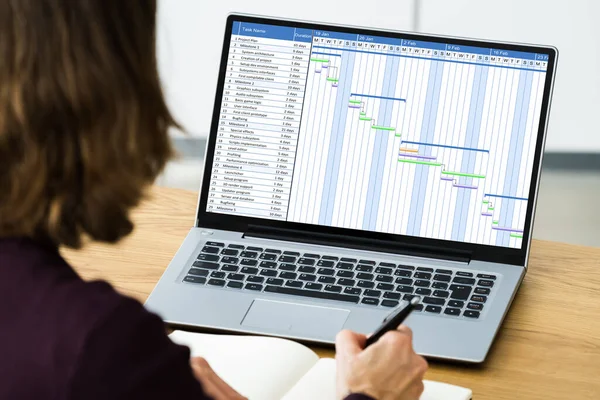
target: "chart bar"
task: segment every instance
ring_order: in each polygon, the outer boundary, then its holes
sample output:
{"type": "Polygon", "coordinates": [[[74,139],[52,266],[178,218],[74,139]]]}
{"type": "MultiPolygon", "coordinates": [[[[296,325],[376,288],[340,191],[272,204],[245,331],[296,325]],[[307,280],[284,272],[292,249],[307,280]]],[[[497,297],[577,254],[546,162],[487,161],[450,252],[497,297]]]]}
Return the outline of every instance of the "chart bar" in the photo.
{"type": "Polygon", "coordinates": [[[505,227],[501,227],[493,226],[492,229],[501,231],[514,232],[519,233],[523,233],[523,230],[512,228],[505,227]]]}
{"type": "Polygon", "coordinates": [[[405,139],[402,143],[419,145],[435,147],[446,148],[461,150],[472,151],[489,153],[489,150],[473,148],[470,148],[454,146],[438,144],[419,142],[409,141],[405,141],[405,139]]]}
{"type": "Polygon", "coordinates": [[[457,183],[453,184],[453,187],[459,188],[470,189],[478,189],[478,187],[476,186],[467,185],[459,184],[455,184],[457,183]]]}
{"type": "Polygon", "coordinates": [[[433,166],[438,167],[443,165],[441,163],[437,163],[420,161],[404,159],[398,159],[398,162],[408,163],[415,164],[431,166],[433,166]]]}
{"type": "Polygon", "coordinates": [[[480,214],[483,216],[490,217],[494,215],[491,213],[485,212],[480,214]]]}
{"type": "Polygon", "coordinates": [[[326,78],[327,81],[336,82],[340,81],[339,80],[335,78],[328,78],[330,77],[326,78]]]}
{"type": "Polygon", "coordinates": [[[404,152],[418,153],[418,150],[417,149],[401,148],[400,147],[399,151],[404,152]]]}
{"type": "Polygon", "coordinates": [[[373,118],[363,117],[359,117],[359,120],[364,121],[371,121],[372,119],[373,118]]]}
{"type": "Polygon", "coordinates": [[[332,53],[322,52],[315,51],[311,54],[325,56],[329,56],[342,57],[342,55],[340,54],[336,54],[332,53]]]}
{"type": "MultiPolygon", "coordinates": [[[[425,156],[414,154],[399,154],[399,156],[405,157],[409,157],[414,158],[428,160],[436,160],[436,157],[432,156],[425,156]]],[[[453,180],[451,177],[449,180],[453,180]]]]}
{"type": "Polygon", "coordinates": [[[455,176],[468,177],[480,179],[484,179],[485,177],[485,175],[481,175],[468,173],[454,172],[450,171],[442,171],[442,174],[455,176]]]}
{"type": "Polygon", "coordinates": [[[518,238],[521,239],[524,237],[520,234],[512,233],[511,232],[510,237],[514,238],[518,238]]]}
{"type": "Polygon", "coordinates": [[[359,109],[362,107],[359,105],[349,105],[348,108],[359,109]]]}
{"type": "Polygon", "coordinates": [[[373,127],[372,125],[372,129],[388,131],[395,131],[396,129],[397,128],[390,127],[378,126],[374,125],[373,127]]]}
{"type": "Polygon", "coordinates": [[[351,93],[350,96],[362,97],[380,99],[386,100],[390,100],[406,102],[406,99],[390,97],[365,94],[351,93]]]}
{"type": "Polygon", "coordinates": [[[527,198],[517,197],[504,195],[494,194],[486,194],[488,193],[484,194],[484,197],[491,197],[508,199],[521,200],[526,201],[529,199],[527,198]]]}
{"type": "Polygon", "coordinates": [[[330,61],[327,59],[315,58],[311,58],[310,61],[315,62],[326,63],[330,61]]]}
{"type": "Polygon", "coordinates": [[[358,100],[349,100],[349,103],[356,104],[362,104],[362,101],[358,100]]]}

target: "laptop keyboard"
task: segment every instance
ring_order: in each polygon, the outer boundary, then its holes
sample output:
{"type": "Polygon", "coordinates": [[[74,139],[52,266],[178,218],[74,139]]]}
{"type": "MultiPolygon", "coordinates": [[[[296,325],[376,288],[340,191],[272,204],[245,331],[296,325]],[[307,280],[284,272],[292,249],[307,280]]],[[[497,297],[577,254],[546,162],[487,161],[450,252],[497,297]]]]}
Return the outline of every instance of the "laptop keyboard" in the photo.
{"type": "Polygon", "coordinates": [[[417,295],[423,299],[415,310],[427,313],[474,319],[479,318],[493,288],[496,279],[495,275],[448,269],[423,267],[418,266],[309,253],[302,253],[271,248],[265,248],[218,242],[207,242],[182,281],[189,283],[242,290],[289,295],[312,298],[323,299],[382,307],[397,307],[401,299],[408,301],[417,295]]]}

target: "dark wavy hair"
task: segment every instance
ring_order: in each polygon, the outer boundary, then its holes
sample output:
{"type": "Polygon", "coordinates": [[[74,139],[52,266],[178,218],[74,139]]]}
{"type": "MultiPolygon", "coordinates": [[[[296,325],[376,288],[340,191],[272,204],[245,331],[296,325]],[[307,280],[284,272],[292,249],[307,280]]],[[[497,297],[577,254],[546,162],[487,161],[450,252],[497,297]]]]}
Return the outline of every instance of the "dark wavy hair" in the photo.
{"type": "Polygon", "coordinates": [[[84,236],[97,241],[115,242],[133,230],[128,211],[140,202],[147,186],[152,183],[173,153],[167,131],[176,124],[166,105],[158,76],[155,47],[156,0],[1,0],[0,5],[0,237],[29,237],[50,242],[57,246],[81,247],[84,236]]]}

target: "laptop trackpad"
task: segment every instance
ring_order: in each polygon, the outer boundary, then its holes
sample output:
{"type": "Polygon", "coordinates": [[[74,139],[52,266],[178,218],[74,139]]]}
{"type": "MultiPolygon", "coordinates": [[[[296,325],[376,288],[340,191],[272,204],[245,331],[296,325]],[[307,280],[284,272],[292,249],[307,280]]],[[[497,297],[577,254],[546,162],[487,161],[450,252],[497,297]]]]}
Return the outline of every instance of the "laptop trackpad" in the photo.
{"type": "Polygon", "coordinates": [[[292,334],[304,334],[330,337],[334,337],[342,328],[348,316],[349,311],[344,309],[314,306],[304,305],[292,303],[257,299],[252,303],[241,324],[243,326],[284,332],[292,334]]]}

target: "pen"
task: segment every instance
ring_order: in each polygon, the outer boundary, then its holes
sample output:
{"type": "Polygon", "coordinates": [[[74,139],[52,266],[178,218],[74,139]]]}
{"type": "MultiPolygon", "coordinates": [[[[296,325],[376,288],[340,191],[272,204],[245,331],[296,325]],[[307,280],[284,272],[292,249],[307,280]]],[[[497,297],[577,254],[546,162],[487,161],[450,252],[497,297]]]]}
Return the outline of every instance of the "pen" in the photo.
{"type": "Polygon", "coordinates": [[[400,324],[407,318],[415,307],[417,305],[421,302],[419,297],[413,297],[407,306],[395,310],[385,319],[383,323],[372,335],[368,337],[366,343],[365,348],[374,343],[389,331],[397,329],[400,324]]]}

